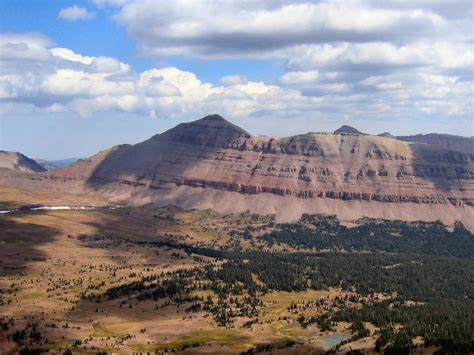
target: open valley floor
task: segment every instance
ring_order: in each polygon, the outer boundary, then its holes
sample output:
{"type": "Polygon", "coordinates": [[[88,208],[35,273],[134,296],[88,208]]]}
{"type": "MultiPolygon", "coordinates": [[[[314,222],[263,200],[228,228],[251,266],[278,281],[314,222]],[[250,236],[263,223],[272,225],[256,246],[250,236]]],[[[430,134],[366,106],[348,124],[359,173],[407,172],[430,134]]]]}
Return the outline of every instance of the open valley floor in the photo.
{"type": "MultiPolygon", "coordinates": [[[[140,207],[102,208],[83,210],[21,210],[0,216],[0,315],[3,329],[0,346],[5,353],[44,351],[90,353],[162,353],[166,352],[191,353],[374,353],[378,351],[393,352],[433,353],[439,351],[466,353],[473,351],[474,317],[474,236],[459,223],[448,227],[439,222],[406,222],[369,219],[342,222],[332,215],[304,215],[295,223],[276,223],[274,216],[247,213],[221,215],[211,210],[185,210],[178,208],[149,205],[140,207]]],[[[31,191],[2,188],[0,195],[5,207],[16,207],[27,202],[38,203],[40,197],[52,206],[56,197],[31,191]]],[[[105,207],[108,202],[91,196],[64,195],[71,202],[105,207]]]]}

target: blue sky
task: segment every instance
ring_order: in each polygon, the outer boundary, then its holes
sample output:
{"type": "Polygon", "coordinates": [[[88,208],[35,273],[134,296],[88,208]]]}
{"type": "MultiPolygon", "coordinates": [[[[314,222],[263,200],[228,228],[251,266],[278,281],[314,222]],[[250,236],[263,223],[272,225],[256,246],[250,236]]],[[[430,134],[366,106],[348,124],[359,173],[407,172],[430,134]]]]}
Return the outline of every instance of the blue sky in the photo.
{"type": "Polygon", "coordinates": [[[106,56],[116,58],[131,65],[135,70],[139,71],[154,67],[175,66],[183,70],[194,72],[203,81],[214,83],[218,83],[220,78],[226,75],[243,75],[250,79],[259,81],[272,82],[276,81],[278,77],[284,74],[283,62],[278,60],[250,59],[200,60],[184,56],[177,56],[153,58],[137,54],[135,50],[135,42],[127,36],[126,29],[118,25],[112,18],[114,10],[96,9],[92,1],[26,0],[1,0],[0,5],[1,11],[0,32],[39,32],[49,37],[56,46],[69,48],[76,52],[92,56],[106,56]],[[75,5],[86,8],[94,9],[95,17],[86,21],[65,21],[57,18],[60,10],[75,5]]]}
{"type": "Polygon", "coordinates": [[[0,4],[1,10],[0,32],[15,32],[19,33],[32,32],[39,32],[49,37],[57,46],[70,48],[76,52],[94,56],[109,56],[130,61],[133,66],[139,69],[143,69],[152,65],[153,61],[146,58],[141,58],[134,55],[134,42],[127,37],[125,28],[118,26],[107,12],[101,11],[96,11],[96,16],[90,20],[82,21],[66,21],[58,18],[58,14],[61,9],[76,5],[80,7],[91,7],[91,1],[69,1],[47,0],[36,1],[32,0],[1,0],[0,4]]]}
{"type": "Polygon", "coordinates": [[[210,113],[218,113],[255,134],[285,135],[317,131],[331,131],[343,124],[349,124],[370,133],[389,131],[395,135],[436,132],[473,136],[473,3],[469,1],[422,1],[400,2],[360,0],[348,1],[313,1],[237,2],[122,0],[69,1],[2,0],[0,4],[0,149],[20,151],[35,158],[55,159],[86,156],[116,144],[138,142],[182,122],[193,120],[210,113]]]}

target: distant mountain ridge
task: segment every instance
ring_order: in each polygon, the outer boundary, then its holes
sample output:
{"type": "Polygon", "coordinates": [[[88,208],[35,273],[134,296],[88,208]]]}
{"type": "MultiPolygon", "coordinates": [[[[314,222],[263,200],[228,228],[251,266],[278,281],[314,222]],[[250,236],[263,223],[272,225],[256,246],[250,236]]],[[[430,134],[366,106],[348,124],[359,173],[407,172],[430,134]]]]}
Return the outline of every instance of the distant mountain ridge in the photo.
{"type": "Polygon", "coordinates": [[[82,158],[69,158],[67,159],[55,160],[35,159],[34,160],[45,169],[49,171],[65,167],[75,163],[76,162],[82,158]]]}
{"type": "Polygon", "coordinates": [[[453,135],[432,133],[430,134],[420,134],[408,136],[397,136],[396,138],[403,141],[425,143],[440,146],[447,149],[460,151],[465,152],[470,154],[474,154],[474,137],[466,137],[453,135]]]}
{"type": "Polygon", "coordinates": [[[18,152],[0,151],[0,168],[5,168],[25,172],[30,172],[34,173],[39,172],[45,172],[46,170],[34,160],[18,152]]]}
{"type": "MultiPolygon", "coordinates": [[[[351,127],[344,127],[334,133],[311,133],[279,138],[253,135],[218,115],[210,115],[196,121],[179,124],[174,128],[135,145],[120,145],[103,151],[64,168],[45,173],[28,181],[28,185],[42,188],[99,193],[112,200],[138,205],[149,203],[178,205],[187,208],[212,208],[224,213],[250,210],[257,213],[275,213],[281,220],[298,219],[303,212],[332,213],[351,220],[362,217],[437,220],[451,223],[459,219],[474,229],[472,218],[474,210],[474,155],[468,152],[448,149],[441,145],[412,142],[365,134],[351,127]]],[[[9,184],[18,184],[18,178],[4,177],[9,184]]]]}

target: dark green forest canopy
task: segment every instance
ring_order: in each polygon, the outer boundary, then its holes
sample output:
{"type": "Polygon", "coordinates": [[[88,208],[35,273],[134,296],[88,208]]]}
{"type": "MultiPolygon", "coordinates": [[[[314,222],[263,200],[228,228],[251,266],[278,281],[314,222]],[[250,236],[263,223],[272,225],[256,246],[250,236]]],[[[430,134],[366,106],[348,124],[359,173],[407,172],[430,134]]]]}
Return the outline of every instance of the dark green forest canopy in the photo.
{"type": "Polygon", "coordinates": [[[394,253],[414,253],[432,255],[454,256],[462,258],[474,259],[474,235],[459,222],[455,223],[451,229],[439,221],[433,222],[425,222],[421,221],[411,222],[392,220],[363,219],[356,221],[356,227],[346,227],[334,216],[304,214],[298,223],[290,223],[280,224],[272,231],[263,235],[260,239],[272,245],[276,243],[286,244],[295,247],[352,251],[364,251],[394,253]]]}
{"type": "Polygon", "coordinates": [[[353,292],[370,300],[375,294],[382,293],[389,296],[387,301],[364,301],[360,309],[343,302],[340,308],[311,318],[300,317],[299,321],[302,327],[314,323],[327,330],[338,321],[352,322],[353,340],[368,335],[362,322],[370,322],[381,328],[376,345],[378,349],[404,354],[412,346],[411,339],[418,336],[424,337],[426,344],[440,346],[447,352],[474,352],[474,236],[459,222],[451,229],[439,222],[416,222],[361,220],[352,228],[344,227],[334,216],[304,215],[298,223],[274,225],[275,230],[258,237],[253,236],[260,231],[249,226],[245,231],[245,239],[260,239],[270,244],[283,243],[302,250],[290,252],[281,252],[231,247],[218,249],[181,244],[171,240],[125,242],[170,247],[198,257],[207,256],[221,263],[156,275],[148,276],[139,281],[111,288],[105,293],[108,298],[135,297],[139,300],[168,298],[178,304],[194,302],[189,308],[190,312],[203,310],[211,314],[219,326],[228,326],[236,316],[258,317],[262,294],[274,291],[296,292],[311,289],[320,290],[334,287],[353,292]],[[218,299],[200,299],[192,295],[192,291],[201,289],[213,290],[218,299]],[[235,296],[245,296],[240,302],[235,296]],[[231,303],[236,311],[228,310],[231,303]],[[402,329],[397,331],[397,325],[402,325],[402,329]]]}

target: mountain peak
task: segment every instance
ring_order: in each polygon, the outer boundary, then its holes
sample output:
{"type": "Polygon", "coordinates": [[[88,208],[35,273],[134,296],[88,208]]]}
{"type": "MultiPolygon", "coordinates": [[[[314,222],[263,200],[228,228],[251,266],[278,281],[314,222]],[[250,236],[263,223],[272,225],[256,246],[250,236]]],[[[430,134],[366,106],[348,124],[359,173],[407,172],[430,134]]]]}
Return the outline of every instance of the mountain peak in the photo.
{"type": "Polygon", "coordinates": [[[378,134],[378,136],[387,138],[391,138],[396,139],[396,137],[392,135],[392,134],[388,132],[383,132],[385,133],[378,134]]]}
{"type": "Polygon", "coordinates": [[[226,119],[221,116],[217,114],[212,114],[204,117],[197,121],[203,121],[220,122],[228,122],[226,119]]]}
{"type": "Polygon", "coordinates": [[[174,141],[178,141],[184,143],[199,145],[226,147],[237,139],[245,137],[246,138],[250,137],[250,134],[243,129],[226,120],[222,116],[215,114],[209,115],[195,121],[180,124],[174,128],[162,134],[161,136],[168,137],[174,141]]]}
{"type": "Polygon", "coordinates": [[[361,132],[353,127],[346,125],[342,125],[340,128],[334,131],[335,134],[342,133],[351,134],[361,135],[365,134],[361,132]]]}
{"type": "Polygon", "coordinates": [[[237,126],[233,124],[232,123],[221,116],[217,114],[211,114],[213,115],[208,115],[202,118],[185,124],[186,125],[196,125],[209,127],[216,128],[226,128],[224,127],[231,128],[242,130],[237,126]]]}
{"type": "Polygon", "coordinates": [[[208,115],[200,119],[190,122],[181,124],[177,126],[181,129],[196,129],[196,128],[208,130],[219,130],[221,134],[230,134],[235,133],[249,135],[245,130],[227,120],[221,116],[217,114],[211,114],[213,115],[208,115]]]}

